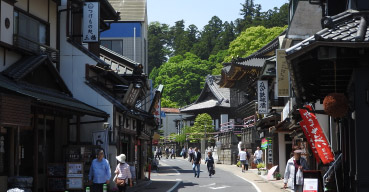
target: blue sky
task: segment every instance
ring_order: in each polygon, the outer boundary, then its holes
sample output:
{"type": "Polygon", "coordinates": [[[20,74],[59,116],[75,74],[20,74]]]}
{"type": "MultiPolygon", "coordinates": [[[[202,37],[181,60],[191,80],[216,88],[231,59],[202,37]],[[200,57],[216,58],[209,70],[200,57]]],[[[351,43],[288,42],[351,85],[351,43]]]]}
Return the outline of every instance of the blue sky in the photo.
{"type": "MultiPolygon", "coordinates": [[[[216,15],[223,21],[233,21],[236,19],[242,17],[238,14],[240,13],[241,5],[240,4],[245,2],[245,0],[147,0],[148,18],[149,22],[155,21],[159,21],[161,23],[165,23],[173,26],[175,21],[183,19],[186,25],[195,24],[201,30],[205,24],[206,25],[212,16],[216,15]]],[[[254,0],[255,4],[262,4],[262,10],[265,11],[274,7],[279,7],[285,3],[289,0],[254,0]]]]}

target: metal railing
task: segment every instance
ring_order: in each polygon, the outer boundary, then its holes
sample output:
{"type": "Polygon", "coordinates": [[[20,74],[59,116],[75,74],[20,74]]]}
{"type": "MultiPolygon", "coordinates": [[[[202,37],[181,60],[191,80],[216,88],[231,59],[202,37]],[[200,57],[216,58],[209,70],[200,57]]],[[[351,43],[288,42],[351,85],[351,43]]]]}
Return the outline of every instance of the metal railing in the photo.
{"type": "Polygon", "coordinates": [[[15,34],[14,35],[13,40],[14,46],[15,46],[26,51],[37,54],[45,54],[49,55],[52,61],[56,63],[57,62],[59,61],[59,51],[46,45],[39,43],[22,36],[15,34]]]}
{"type": "Polygon", "coordinates": [[[331,176],[334,171],[335,173],[336,167],[340,165],[342,161],[342,153],[340,154],[339,155],[333,163],[329,168],[327,172],[326,172],[323,177],[324,187],[326,184],[326,182],[328,178],[329,177],[331,176]]]}

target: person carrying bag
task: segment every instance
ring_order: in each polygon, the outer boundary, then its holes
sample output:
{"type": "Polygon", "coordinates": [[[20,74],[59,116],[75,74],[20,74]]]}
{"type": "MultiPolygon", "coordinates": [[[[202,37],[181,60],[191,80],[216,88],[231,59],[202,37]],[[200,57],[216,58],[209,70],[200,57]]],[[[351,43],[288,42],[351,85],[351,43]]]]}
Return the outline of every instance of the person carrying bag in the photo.
{"type": "Polygon", "coordinates": [[[130,187],[132,187],[132,176],[130,170],[130,166],[125,162],[126,158],[127,157],[123,154],[118,155],[116,158],[118,161],[119,162],[116,168],[115,173],[116,174],[113,181],[116,183],[119,190],[119,192],[125,192],[126,190],[127,181],[126,180],[128,179],[130,183],[130,187]]]}

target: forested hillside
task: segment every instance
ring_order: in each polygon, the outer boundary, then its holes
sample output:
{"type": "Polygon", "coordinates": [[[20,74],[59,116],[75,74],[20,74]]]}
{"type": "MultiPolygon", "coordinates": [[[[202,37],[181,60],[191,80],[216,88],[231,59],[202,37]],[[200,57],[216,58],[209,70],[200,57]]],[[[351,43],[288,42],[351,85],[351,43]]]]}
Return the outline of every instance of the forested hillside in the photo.
{"type": "Polygon", "coordinates": [[[288,4],[284,4],[279,8],[262,12],[260,4],[254,4],[252,0],[246,0],[245,3],[240,5],[240,14],[242,17],[233,22],[224,22],[216,16],[213,16],[205,27],[200,30],[194,25],[189,25],[186,28],[184,20],[176,21],[174,26],[157,22],[150,23],[149,28],[149,45],[148,49],[150,78],[152,79],[155,86],[161,84],[165,85],[162,101],[162,107],[181,107],[189,104],[195,101],[203,88],[205,76],[208,74],[219,75],[222,68],[222,63],[231,61],[232,57],[245,57],[251,54],[263,46],[282,33],[288,23],[288,4]]]}

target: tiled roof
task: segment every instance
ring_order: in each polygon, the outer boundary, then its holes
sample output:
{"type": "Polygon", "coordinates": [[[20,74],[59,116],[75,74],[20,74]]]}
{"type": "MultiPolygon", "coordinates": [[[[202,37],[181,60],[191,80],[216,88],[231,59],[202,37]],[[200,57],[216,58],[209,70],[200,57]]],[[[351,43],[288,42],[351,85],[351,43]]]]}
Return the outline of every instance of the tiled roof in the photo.
{"type": "Polygon", "coordinates": [[[19,80],[20,79],[33,70],[41,64],[46,60],[48,59],[48,56],[46,55],[36,55],[38,56],[33,56],[25,57],[21,59],[17,62],[8,67],[7,69],[2,72],[5,75],[15,80],[19,80]]]}
{"type": "Polygon", "coordinates": [[[161,108],[161,112],[162,111],[166,113],[180,113],[180,110],[177,108],[161,108]]]}
{"type": "Polygon", "coordinates": [[[22,82],[16,82],[9,79],[3,75],[0,74],[0,88],[8,90],[26,96],[36,99],[38,102],[50,105],[59,107],[73,111],[99,117],[108,117],[108,114],[101,110],[86,104],[76,99],[75,99],[68,95],[60,92],[30,84],[22,82]]]}
{"type": "Polygon", "coordinates": [[[313,47],[313,45],[318,46],[318,43],[323,43],[327,45],[337,43],[356,43],[369,42],[369,34],[367,22],[367,17],[369,14],[368,12],[361,12],[353,10],[349,10],[334,16],[327,17],[322,19],[323,29],[315,34],[315,35],[310,37],[290,48],[286,50],[287,55],[291,55],[299,52],[303,49],[307,47],[313,47]]]}
{"type": "Polygon", "coordinates": [[[146,7],[147,5],[146,0],[108,0],[117,12],[120,12],[120,21],[131,21],[142,22],[146,20],[146,7]]]}
{"type": "Polygon", "coordinates": [[[217,84],[220,80],[220,76],[216,76],[208,75],[205,80],[205,85],[197,100],[192,104],[184,107],[179,110],[182,112],[196,110],[210,108],[218,106],[222,107],[226,107],[229,108],[230,106],[230,89],[228,88],[222,88],[217,84]],[[212,95],[213,95],[215,99],[211,99],[207,98],[207,93],[209,89],[212,95]]]}

